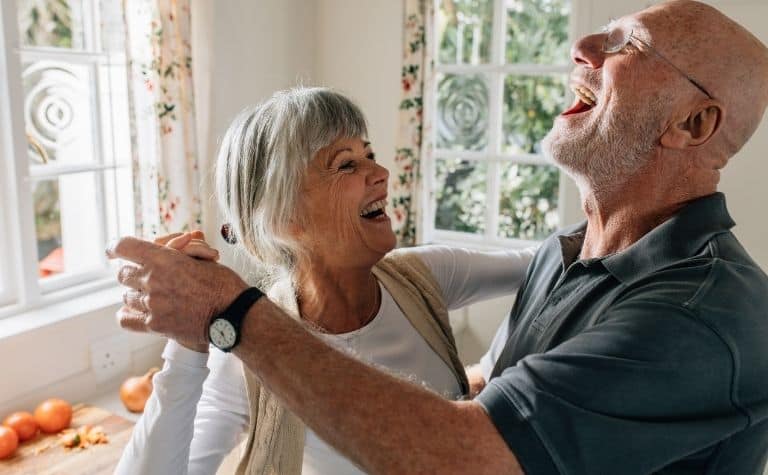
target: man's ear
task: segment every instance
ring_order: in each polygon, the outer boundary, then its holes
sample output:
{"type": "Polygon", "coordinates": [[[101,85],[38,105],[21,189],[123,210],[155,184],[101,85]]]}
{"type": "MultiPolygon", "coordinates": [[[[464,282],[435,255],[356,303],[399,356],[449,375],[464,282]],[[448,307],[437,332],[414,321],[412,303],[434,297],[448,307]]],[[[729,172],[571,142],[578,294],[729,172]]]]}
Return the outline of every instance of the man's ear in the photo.
{"type": "Polygon", "coordinates": [[[708,141],[718,130],[722,121],[723,111],[720,105],[714,101],[708,101],[700,106],[685,118],[670,125],[661,137],[661,144],[667,148],[680,149],[702,145],[708,141]]]}

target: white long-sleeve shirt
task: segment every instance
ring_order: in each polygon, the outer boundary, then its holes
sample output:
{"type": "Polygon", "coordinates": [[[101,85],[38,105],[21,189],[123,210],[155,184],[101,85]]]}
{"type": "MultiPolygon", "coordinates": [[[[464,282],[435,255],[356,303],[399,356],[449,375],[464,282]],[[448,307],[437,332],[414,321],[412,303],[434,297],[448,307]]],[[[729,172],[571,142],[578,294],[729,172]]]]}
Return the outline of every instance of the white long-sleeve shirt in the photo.
{"type": "MultiPolygon", "coordinates": [[[[212,348],[211,354],[194,352],[169,340],[163,353],[164,367],[154,378],[154,390],[114,473],[121,475],[181,474],[202,475],[215,474],[224,457],[248,434],[249,406],[241,361],[233,355],[212,348]]],[[[382,302],[376,317],[363,328],[341,335],[317,334],[329,344],[349,350],[357,358],[383,366],[419,382],[448,397],[457,397],[461,389],[448,367],[431,349],[410,324],[385,289],[381,286],[382,302]]],[[[512,293],[519,288],[535,250],[486,252],[440,246],[425,246],[409,250],[418,255],[431,271],[441,289],[448,309],[453,310],[478,301],[512,293]]],[[[306,475],[355,474],[363,473],[307,428],[302,473],[306,475]]]]}

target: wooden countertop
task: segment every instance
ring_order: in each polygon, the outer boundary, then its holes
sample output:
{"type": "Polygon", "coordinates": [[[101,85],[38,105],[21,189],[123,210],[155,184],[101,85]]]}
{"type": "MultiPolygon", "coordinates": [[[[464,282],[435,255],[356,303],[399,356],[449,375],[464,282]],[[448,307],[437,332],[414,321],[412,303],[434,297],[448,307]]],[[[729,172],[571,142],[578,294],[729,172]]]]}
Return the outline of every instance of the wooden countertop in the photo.
{"type": "Polygon", "coordinates": [[[87,405],[79,405],[74,408],[73,419],[70,427],[76,429],[84,425],[100,426],[106,434],[109,440],[107,444],[92,445],[84,449],[66,449],[57,443],[59,436],[55,434],[50,435],[40,434],[33,440],[22,443],[11,458],[0,461],[0,473],[6,475],[111,475],[131,435],[134,423],[120,416],[101,408],[87,405]]]}

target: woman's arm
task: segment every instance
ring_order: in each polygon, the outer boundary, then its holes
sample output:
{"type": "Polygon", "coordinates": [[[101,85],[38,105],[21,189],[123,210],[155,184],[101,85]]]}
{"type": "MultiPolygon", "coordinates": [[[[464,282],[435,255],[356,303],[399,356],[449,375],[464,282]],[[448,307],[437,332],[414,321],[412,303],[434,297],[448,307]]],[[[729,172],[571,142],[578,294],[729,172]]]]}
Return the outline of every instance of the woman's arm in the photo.
{"type": "Polygon", "coordinates": [[[230,393],[230,386],[240,386],[242,395],[242,372],[233,382],[224,376],[231,373],[215,368],[215,378],[203,385],[210,371],[206,364],[209,355],[189,350],[170,340],[163,353],[165,363],[162,371],[156,374],[153,380],[154,389],[143,414],[137,423],[115,471],[118,475],[187,474],[214,474],[223,459],[236,444],[247,423],[247,404],[238,405],[228,398],[221,398],[222,394],[230,393]]]}
{"type": "Polygon", "coordinates": [[[476,302],[513,293],[519,288],[525,277],[528,266],[536,251],[535,247],[519,250],[484,251],[444,246],[424,246],[407,250],[421,258],[430,270],[443,291],[443,296],[449,310],[457,309],[476,302]]]}

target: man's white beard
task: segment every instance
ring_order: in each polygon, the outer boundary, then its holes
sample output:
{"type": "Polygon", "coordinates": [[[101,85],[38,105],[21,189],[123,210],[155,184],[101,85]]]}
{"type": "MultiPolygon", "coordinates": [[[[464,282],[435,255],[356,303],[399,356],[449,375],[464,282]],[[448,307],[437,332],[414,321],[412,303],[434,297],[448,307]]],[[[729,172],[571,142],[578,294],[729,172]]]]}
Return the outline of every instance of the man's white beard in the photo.
{"type": "Polygon", "coordinates": [[[665,107],[661,98],[646,102],[636,109],[637,113],[617,112],[607,116],[608,121],[601,121],[576,131],[564,131],[557,127],[557,123],[541,142],[544,155],[556,163],[579,183],[584,183],[594,191],[605,191],[614,190],[624,184],[648,162],[658,142],[661,132],[660,128],[665,111],[665,107]]]}

